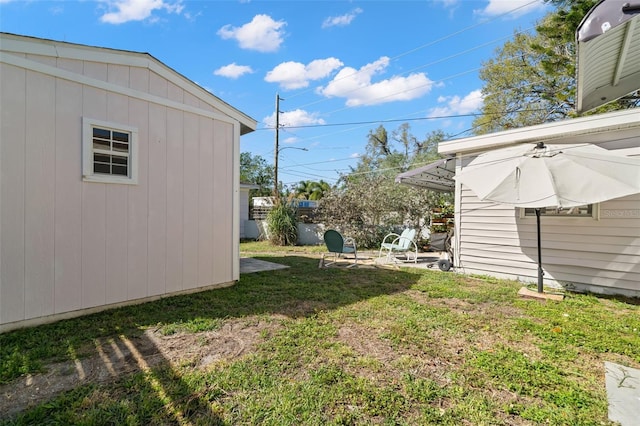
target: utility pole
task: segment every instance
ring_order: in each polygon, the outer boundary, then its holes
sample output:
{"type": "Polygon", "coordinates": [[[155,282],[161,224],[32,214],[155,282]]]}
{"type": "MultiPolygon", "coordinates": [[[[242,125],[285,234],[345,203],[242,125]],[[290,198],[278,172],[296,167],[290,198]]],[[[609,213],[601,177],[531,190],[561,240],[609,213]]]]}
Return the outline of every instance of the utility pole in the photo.
{"type": "Polygon", "coordinates": [[[274,161],[274,188],[273,195],[276,199],[275,202],[278,203],[279,202],[278,179],[278,168],[279,146],[279,113],[280,115],[279,106],[279,102],[281,99],[278,93],[276,93],[275,112],[275,138],[274,161]]]}

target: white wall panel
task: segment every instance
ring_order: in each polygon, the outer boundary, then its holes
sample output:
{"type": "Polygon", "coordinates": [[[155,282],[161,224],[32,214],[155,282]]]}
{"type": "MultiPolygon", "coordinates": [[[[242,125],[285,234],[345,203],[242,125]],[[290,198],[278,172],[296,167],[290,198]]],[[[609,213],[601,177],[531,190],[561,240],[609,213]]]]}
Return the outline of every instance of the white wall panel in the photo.
{"type": "Polygon", "coordinates": [[[183,204],[183,289],[192,289],[198,287],[198,267],[199,259],[198,252],[199,218],[198,214],[199,208],[199,187],[201,182],[199,178],[199,148],[200,140],[198,122],[198,117],[189,113],[184,113],[184,181],[183,204]]]}
{"type": "MultiPolygon", "coordinates": [[[[83,90],[82,85],[57,78],[56,85],[55,170],[55,313],[66,312],[82,308],[82,227],[82,179],[81,132],[79,128],[82,115],[82,96],[83,90]]],[[[82,69],[82,64],[75,61],[72,65],[82,69]]]]}
{"type": "Polygon", "coordinates": [[[107,81],[112,84],[124,87],[129,87],[130,67],[128,66],[113,64],[107,64],[107,81]]]}
{"type": "Polygon", "coordinates": [[[95,62],[89,61],[83,61],[83,75],[99,80],[104,81],[108,81],[108,64],[104,63],[95,62]]]}
{"type": "Polygon", "coordinates": [[[168,94],[168,81],[154,72],[150,72],[149,77],[149,93],[163,98],[167,98],[168,94]]]}
{"type": "Polygon", "coordinates": [[[166,165],[167,161],[166,144],[166,107],[149,104],[149,129],[148,146],[149,154],[148,177],[149,208],[148,217],[148,267],[149,295],[158,295],[166,292],[166,264],[167,182],[167,174],[166,165]]]}
{"type": "Polygon", "coordinates": [[[205,117],[200,117],[199,120],[199,173],[198,208],[198,220],[199,224],[198,233],[198,286],[205,286],[213,283],[213,258],[214,254],[213,233],[213,207],[214,203],[213,198],[213,127],[212,120],[205,117]]]}
{"type": "Polygon", "coordinates": [[[16,67],[0,64],[1,85],[0,90],[0,105],[12,105],[12,108],[0,108],[0,117],[2,125],[0,127],[0,319],[2,323],[17,321],[23,319],[25,314],[25,243],[24,239],[25,213],[25,155],[26,133],[26,72],[16,67]]]}
{"type": "Polygon", "coordinates": [[[168,85],[167,89],[167,93],[168,99],[182,103],[184,98],[184,90],[173,83],[169,82],[168,85]]]}
{"type": "Polygon", "coordinates": [[[214,226],[213,239],[214,243],[213,268],[215,281],[230,281],[232,277],[232,252],[233,224],[232,220],[233,208],[233,185],[232,181],[233,163],[226,159],[231,158],[232,144],[229,143],[232,137],[232,129],[229,124],[216,122],[214,126],[213,179],[213,197],[215,201],[213,210],[214,226]]]}
{"type": "Polygon", "coordinates": [[[55,180],[51,178],[55,175],[55,140],[55,78],[38,73],[27,72],[26,90],[27,94],[26,115],[38,122],[39,126],[26,126],[26,143],[25,207],[25,309],[27,317],[37,317],[54,314],[54,208],[55,180]]]}
{"type": "Polygon", "coordinates": [[[183,202],[184,192],[184,161],[183,138],[184,132],[182,111],[167,108],[167,157],[166,168],[167,184],[166,249],[166,292],[172,292],[182,290],[183,286],[183,238],[184,216],[183,202]]]}
{"type": "Polygon", "coordinates": [[[139,171],[138,178],[138,185],[128,185],[128,216],[127,220],[128,250],[128,290],[127,299],[131,300],[148,296],[148,168],[148,140],[149,110],[148,103],[135,99],[129,99],[130,125],[138,128],[138,138],[139,142],[137,167],[139,171]]]}
{"type": "Polygon", "coordinates": [[[129,75],[130,77],[129,84],[129,88],[143,92],[148,92],[149,88],[149,75],[150,73],[148,69],[141,68],[135,67],[131,67],[129,75]]]}

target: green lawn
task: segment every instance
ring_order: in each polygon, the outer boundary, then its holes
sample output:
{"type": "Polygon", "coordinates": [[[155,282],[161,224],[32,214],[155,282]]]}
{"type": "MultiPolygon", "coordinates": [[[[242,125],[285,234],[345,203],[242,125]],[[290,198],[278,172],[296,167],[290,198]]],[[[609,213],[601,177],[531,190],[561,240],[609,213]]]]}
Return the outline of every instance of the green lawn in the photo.
{"type": "MultiPolygon", "coordinates": [[[[99,380],[84,380],[38,405],[3,419],[0,424],[102,424],[347,425],[391,424],[496,425],[608,425],[604,372],[604,360],[640,368],[640,308],[638,301],[569,294],[562,302],[527,300],[516,296],[521,284],[484,277],[467,277],[438,271],[411,269],[318,269],[317,249],[312,255],[303,248],[289,248],[260,254],[270,246],[244,242],[240,249],[258,258],[291,266],[287,269],[245,275],[232,287],[170,298],[0,335],[0,383],[4,392],[19,391],[26,375],[47,371],[53,362],[69,362],[70,367],[89,360],[106,363],[105,353],[129,351],[135,355],[122,358],[128,368],[99,380]]],[[[77,374],[77,368],[68,367],[67,375],[77,374]]]]}

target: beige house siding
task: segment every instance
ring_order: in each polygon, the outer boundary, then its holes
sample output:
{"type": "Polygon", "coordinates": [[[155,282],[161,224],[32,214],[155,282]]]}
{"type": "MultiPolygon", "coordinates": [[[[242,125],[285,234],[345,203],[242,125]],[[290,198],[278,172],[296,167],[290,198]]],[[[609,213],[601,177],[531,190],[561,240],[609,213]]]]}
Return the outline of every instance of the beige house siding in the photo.
{"type": "MultiPolygon", "coordinates": [[[[575,285],[582,288],[604,292],[612,288],[636,292],[640,281],[640,218],[626,218],[625,213],[640,208],[640,196],[631,196],[599,204],[601,219],[585,218],[563,218],[543,216],[541,220],[541,233],[543,268],[545,272],[545,285],[575,285]],[[603,212],[612,218],[602,218],[603,212]]],[[[520,217],[519,209],[480,202],[469,190],[464,190],[459,228],[460,236],[459,242],[460,252],[459,267],[466,273],[479,274],[513,278],[526,282],[537,282],[537,237],[535,217],[520,217]]]]}
{"type": "Polygon", "coordinates": [[[231,108],[213,97],[145,54],[111,51],[97,57],[92,48],[59,43],[59,57],[18,53],[19,48],[36,51],[48,49],[51,42],[3,36],[1,70],[0,205],[0,332],[26,324],[82,313],[89,309],[105,307],[234,282],[239,278],[239,136],[256,123],[236,111],[236,118],[226,114],[231,108]],[[82,121],[84,117],[138,128],[138,183],[134,185],[87,182],[82,179],[82,121]]]}
{"type": "MultiPolygon", "coordinates": [[[[599,218],[585,218],[541,216],[542,263],[545,272],[544,284],[550,286],[565,286],[581,291],[640,296],[640,193],[632,196],[607,201],[597,205],[599,218]]],[[[520,217],[520,209],[489,202],[481,202],[469,188],[456,184],[456,227],[454,263],[461,272],[519,280],[528,283],[535,283],[537,279],[537,234],[535,217],[520,217]]],[[[635,137],[604,142],[598,145],[610,149],[615,148],[628,155],[636,155],[640,150],[640,134],[635,137]]],[[[474,157],[460,152],[458,158],[458,167],[463,167],[474,157]]]]}

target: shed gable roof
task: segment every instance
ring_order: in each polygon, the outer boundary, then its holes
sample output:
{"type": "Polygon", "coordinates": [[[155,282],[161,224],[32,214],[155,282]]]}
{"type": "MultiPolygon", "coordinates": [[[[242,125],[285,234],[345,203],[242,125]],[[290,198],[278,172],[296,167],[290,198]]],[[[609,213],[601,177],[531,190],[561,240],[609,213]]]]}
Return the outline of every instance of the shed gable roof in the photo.
{"type": "Polygon", "coordinates": [[[256,120],[230,105],[157,59],[148,53],[130,51],[71,43],[6,33],[0,33],[0,58],[2,62],[9,62],[14,57],[19,55],[28,54],[112,64],[140,67],[145,68],[160,75],[187,92],[231,118],[239,122],[241,126],[241,134],[245,134],[255,130],[257,126],[256,120]]]}

